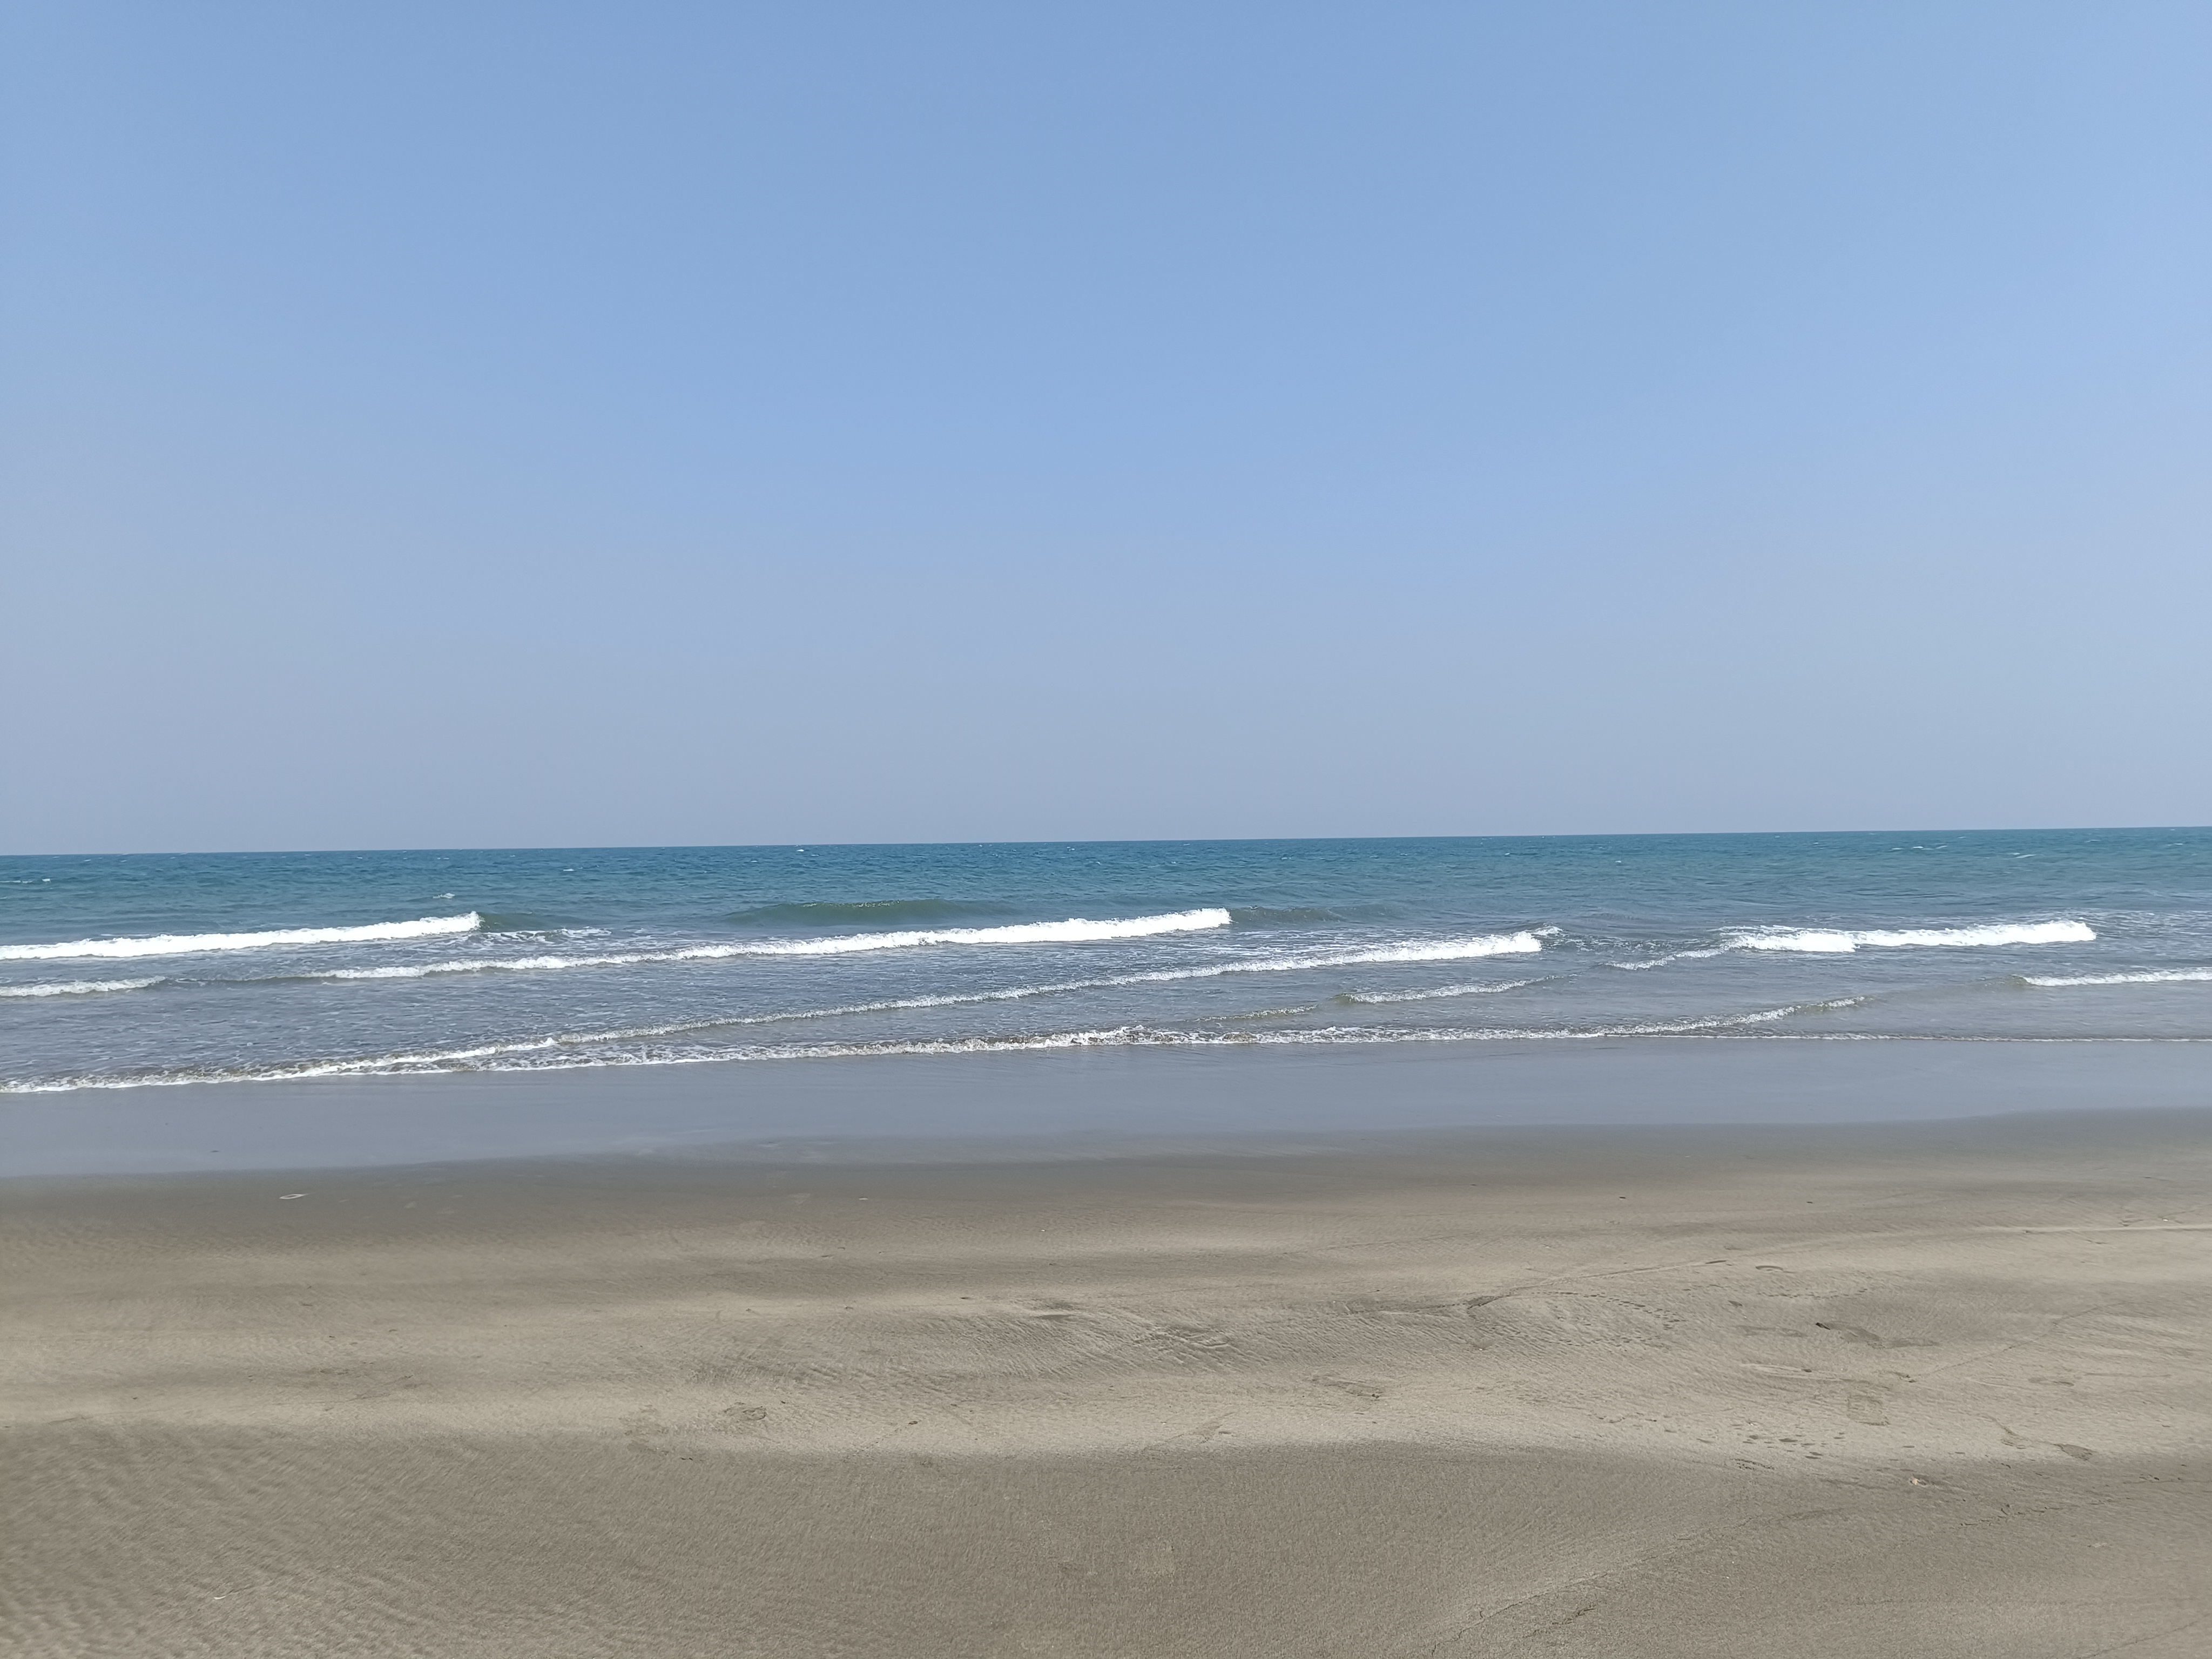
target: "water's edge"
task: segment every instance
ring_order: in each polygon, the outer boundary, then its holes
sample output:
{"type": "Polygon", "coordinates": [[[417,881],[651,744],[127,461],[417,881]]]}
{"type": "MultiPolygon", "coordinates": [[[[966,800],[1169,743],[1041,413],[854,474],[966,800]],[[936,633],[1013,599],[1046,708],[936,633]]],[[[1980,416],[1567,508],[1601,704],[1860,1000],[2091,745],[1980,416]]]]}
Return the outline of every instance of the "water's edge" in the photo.
{"type": "Polygon", "coordinates": [[[789,1064],[340,1079],[20,1097],[0,1106],[0,1176],[45,1176],[383,1166],[456,1161],[752,1149],[772,1158],[873,1149],[917,1159],[1012,1147],[1031,1156],[1092,1156],[1165,1144],[1256,1145],[1310,1136],[1507,1126],[1875,1123],[1956,1119],[2015,1113],[2212,1108],[2212,1044],[2034,1042],[1783,1043],[1637,1037],[1581,1045],[1501,1042],[1329,1052],[1141,1050],[835,1060],[789,1064]]]}

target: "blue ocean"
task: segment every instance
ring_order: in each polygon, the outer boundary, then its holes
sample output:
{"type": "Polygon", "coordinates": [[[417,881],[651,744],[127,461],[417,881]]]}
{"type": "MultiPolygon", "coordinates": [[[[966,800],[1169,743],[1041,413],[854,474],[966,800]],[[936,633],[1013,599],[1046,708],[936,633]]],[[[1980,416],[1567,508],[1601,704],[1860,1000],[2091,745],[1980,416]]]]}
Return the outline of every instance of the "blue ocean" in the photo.
{"type": "Polygon", "coordinates": [[[1146,1046],[1296,1048],[1658,1038],[1705,1042],[2212,1040],[2212,830],[2079,831],[462,851],[0,859],[0,1091],[24,1093],[280,1079],[633,1066],[802,1066],[836,1056],[968,1054],[1146,1046]]]}

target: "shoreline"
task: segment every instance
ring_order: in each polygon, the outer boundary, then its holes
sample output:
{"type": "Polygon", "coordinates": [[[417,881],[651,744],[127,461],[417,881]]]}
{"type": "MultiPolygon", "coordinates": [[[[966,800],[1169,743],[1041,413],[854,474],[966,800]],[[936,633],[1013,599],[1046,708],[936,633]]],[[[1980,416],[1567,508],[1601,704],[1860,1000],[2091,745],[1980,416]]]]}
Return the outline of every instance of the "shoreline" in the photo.
{"type": "Polygon", "coordinates": [[[194,1085],[13,1096],[0,1101],[0,1176],[395,1166],[435,1162],[684,1152],[799,1139],[933,1158],[1002,1146],[1033,1155],[1134,1151],[1188,1137],[1227,1140],[1500,1126],[1910,1121],[2089,1108],[2160,1109],[2212,1105],[2212,1045],[2179,1042],[1942,1040],[1816,1042],[1652,1036],[1570,1043],[1527,1041],[1356,1048],[1210,1052],[1165,1049],[865,1058],[194,1085]]]}
{"type": "Polygon", "coordinates": [[[45,1653],[410,1651],[446,1656],[696,1652],[938,1657],[974,1655],[1753,1656],[2185,1656],[2212,1608],[2212,1579],[2193,1545],[2212,1517],[2212,1415],[2199,1380],[2212,1329],[2212,1111],[2105,1109],[1911,1123],[1500,1127],[1042,1161],[874,1163],[702,1154],[10,1182],[0,1224],[13,1266],[3,1412],[15,1583],[2,1620],[23,1647],[45,1653]]]}

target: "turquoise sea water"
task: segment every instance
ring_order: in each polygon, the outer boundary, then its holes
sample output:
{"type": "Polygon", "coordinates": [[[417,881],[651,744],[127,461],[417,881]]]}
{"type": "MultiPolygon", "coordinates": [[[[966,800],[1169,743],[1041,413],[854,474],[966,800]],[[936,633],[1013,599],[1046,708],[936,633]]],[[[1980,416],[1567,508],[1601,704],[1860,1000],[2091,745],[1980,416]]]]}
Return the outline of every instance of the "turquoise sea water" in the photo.
{"type": "Polygon", "coordinates": [[[686,1064],[785,1065],[851,1054],[968,1054],[1146,1046],[1341,1050],[1353,1045],[1550,1042],[1638,1036],[1710,1042],[2212,1039],[2212,830],[2047,832],[431,852],[0,859],[0,1091],[21,1093],[236,1080],[686,1064]]]}

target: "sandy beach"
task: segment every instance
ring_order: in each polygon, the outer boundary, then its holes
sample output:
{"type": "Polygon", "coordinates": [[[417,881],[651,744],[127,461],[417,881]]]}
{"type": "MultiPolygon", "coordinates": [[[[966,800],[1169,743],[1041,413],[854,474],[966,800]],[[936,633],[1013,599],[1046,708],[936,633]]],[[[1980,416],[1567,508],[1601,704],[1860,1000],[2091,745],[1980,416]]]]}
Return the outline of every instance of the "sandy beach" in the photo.
{"type": "Polygon", "coordinates": [[[205,5],[29,0],[0,15],[0,1659],[2212,1659],[2212,2],[2138,5],[205,5]]]}
{"type": "Polygon", "coordinates": [[[1600,1656],[2185,1656],[2207,1649],[2212,1112],[2128,1112],[1899,1126],[1482,1131],[1133,1158],[898,1165],[696,1158],[462,1164],[337,1173],[15,1182],[6,1193],[6,1645],[24,1654],[1600,1656]]]}

